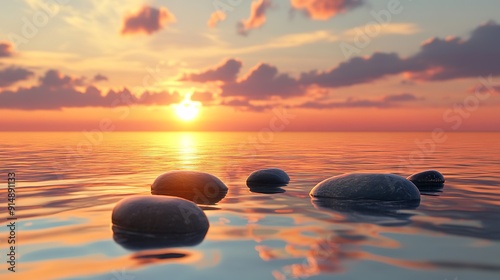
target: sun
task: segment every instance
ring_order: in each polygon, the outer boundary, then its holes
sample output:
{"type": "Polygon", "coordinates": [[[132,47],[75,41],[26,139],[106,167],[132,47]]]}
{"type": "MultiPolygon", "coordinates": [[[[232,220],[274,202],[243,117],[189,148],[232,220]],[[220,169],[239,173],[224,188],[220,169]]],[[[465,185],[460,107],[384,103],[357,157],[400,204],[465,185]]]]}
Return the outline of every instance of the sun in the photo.
{"type": "Polygon", "coordinates": [[[200,102],[192,101],[191,98],[191,94],[187,94],[182,102],[173,105],[176,114],[178,118],[186,122],[194,120],[199,114],[201,107],[202,106],[200,102]]]}

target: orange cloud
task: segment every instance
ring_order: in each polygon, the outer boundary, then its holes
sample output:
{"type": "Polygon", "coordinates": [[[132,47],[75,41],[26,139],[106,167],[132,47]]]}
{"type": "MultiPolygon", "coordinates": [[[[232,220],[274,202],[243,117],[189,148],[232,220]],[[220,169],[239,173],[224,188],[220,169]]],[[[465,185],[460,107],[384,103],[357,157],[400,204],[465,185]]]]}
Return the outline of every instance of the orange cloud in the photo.
{"type": "Polygon", "coordinates": [[[125,18],[123,27],[120,34],[135,34],[139,33],[150,34],[158,31],[163,28],[169,23],[175,22],[176,20],[175,16],[167,9],[162,7],[160,8],[156,8],[147,6],[143,6],[137,13],[128,15],[125,18]]]}
{"type": "Polygon", "coordinates": [[[338,14],[354,8],[364,4],[363,0],[291,0],[292,7],[299,10],[304,10],[312,19],[319,20],[326,20],[338,14]]]}
{"type": "Polygon", "coordinates": [[[0,57],[8,57],[12,56],[14,52],[14,48],[12,44],[12,43],[5,41],[0,41],[0,57]]]}
{"type": "Polygon", "coordinates": [[[210,18],[208,22],[208,26],[212,28],[216,27],[216,25],[220,22],[225,20],[227,16],[226,15],[224,12],[220,11],[216,11],[212,13],[210,18]]]}
{"type": "Polygon", "coordinates": [[[254,0],[252,3],[250,16],[248,19],[240,21],[238,24],[238,33],[244,36],[248,35],[249,30],[257,28],[262,26],[266,22],[266,18],[265,14],[267,9],[271,7],[271,0],[254,0]]]}

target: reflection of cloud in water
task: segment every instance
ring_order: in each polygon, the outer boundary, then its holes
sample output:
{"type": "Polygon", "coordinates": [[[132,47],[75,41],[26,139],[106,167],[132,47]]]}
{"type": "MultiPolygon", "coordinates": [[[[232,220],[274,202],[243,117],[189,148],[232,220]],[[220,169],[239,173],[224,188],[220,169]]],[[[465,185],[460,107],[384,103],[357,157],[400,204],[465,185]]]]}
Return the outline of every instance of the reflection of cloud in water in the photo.
{"type": "Polygon", "coordinates": [[[352,236],[346,233],[342,234],[336,234],[334,233],[311,244],[309,250],[300,256],[289,254],[288,246],[284,249],[287,251],[278,253],[273,249],[262,247],[257,248],[261,256],[267,257],[263,260],[274,260],[296,258],[302,258],[302,261],[288,265],[283,266],[280,270],[273,270],[273,276],[277,279],[303,279],[322,274],[337,274],[345,271],[344,263],[348,261],[354,261],[369,260],[394,266],[417,270],[428,269],[432,269],[435,265],[429,262],[409,261],[402,260],[381,256],[364,251],[360,249],[371,242],[367,237],[360,236],[351,231],[352,236]]]}

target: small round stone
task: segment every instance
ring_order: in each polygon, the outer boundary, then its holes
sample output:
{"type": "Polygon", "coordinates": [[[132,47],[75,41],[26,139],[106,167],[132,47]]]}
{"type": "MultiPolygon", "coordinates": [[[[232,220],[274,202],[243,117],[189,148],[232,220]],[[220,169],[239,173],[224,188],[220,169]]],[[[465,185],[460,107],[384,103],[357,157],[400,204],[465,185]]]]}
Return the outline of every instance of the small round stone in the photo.
{"type": "Polygon", "coordinates": [[[255,171],[249,175],[246,181],[248,186],[264,186],[268,187],[273,186],[277,187],[278,186],[283,186],[289,183],[290,179],[287,173],[281,169],[275,168],[270,168],[268,169],[263,169],[255,171]]]}
{"type": "Polygon", "coordinates": [[[169,237],[181,237],[191,235],[206,234],[209,227],[209,223],[205,214],[197,205],[190,201],[178,197],[158,196],[145,196],[141,195],[126,198],[117,203],[112,212],[112,221],[114,230],[122,233],[139,234],[146,234],[169,237]]]}
{"type": "Polygon", "coordinates": [[[418,189],[414,184],[403,177],[391,174],[350,173],[329,178],[317,184],[310,192],[310,196],[317,198],[328,198],[350,200],[368,200],[391,201],[403,201],[420,200],[420,193],[418,189]]]}
{"type": "Polygon", "coordinates": [[[407,179],[415,184],[419,189],[424,190],[435,189],[439,189],[443,188],[445,180],[444,176],[439,172],[435,170],[427,170],[427,171],[416,173],[408,177],[407,179]]]}
{"type": "Polygon", "coordinates": [[[199,204],[215,204],[224,198],[228,192],[228,188],[220,179],[213,175],[207,173],[192,171],[171,171],[158,176],[151,186],[151,193],[155,195],[164,195],[181,197],[199,204]]]}

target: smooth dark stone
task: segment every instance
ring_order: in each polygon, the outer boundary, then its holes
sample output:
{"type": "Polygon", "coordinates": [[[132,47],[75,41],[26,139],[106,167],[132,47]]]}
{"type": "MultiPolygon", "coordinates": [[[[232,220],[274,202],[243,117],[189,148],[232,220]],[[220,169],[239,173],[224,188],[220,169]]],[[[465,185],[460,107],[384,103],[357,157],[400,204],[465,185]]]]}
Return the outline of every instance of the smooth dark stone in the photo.
{"type": "Polygon", "coordinates": [[[158,196],[133,196],[124,199],[117,203],[112,212],[113,232],[118,235],[124,235],[130,237],[129,239],[138,239],[139,243],[148,239],[162,239],[168,244],[175,244],[179,242],[194,242],[191,240],[202,240],[209,228],[209,223],[205,214],[197,205],[190,201],[178,197],[158,196]]]}
{"type": "Polygon", "coordinates": [[[329,178],[317,184],[310,192],[310,196],[318,198],[329,198],[351,200],[365,200],[388,201],[403,201],[420,200],[420,194],[418,189],[414,184],[403,177],[391,174],[350,173],[329,178]]]}
{"type": "Polygon", "coordinates": [[[445,180],[444,176],[439,172],[435,170],[427,170],[427,171],[416,173],[406,178],[414,183],[420,190],[427,191],[438,190],[443,188],[445,180]]]}
{"type": "Polygon", "coordinates": [[[228,189],[226,185],[217,177],[207,173],[192,171],[171,171],[158,176],[151,186],[151,193],[155,195],[165,195],[181,197],[199,204],[207,204],[205,205],[215,204],[221,200],[226,196],[228,189]]]}
{"type": "Polygon", "coordinates": [[[287,173],[281,169],[273,168],[268,169],[263,169],[252,172],[246,180],[247,186],[252,187],[258,188],[267,187],[281,187],[286,185],[289,183],[290,179],[287,173]]]}

